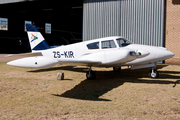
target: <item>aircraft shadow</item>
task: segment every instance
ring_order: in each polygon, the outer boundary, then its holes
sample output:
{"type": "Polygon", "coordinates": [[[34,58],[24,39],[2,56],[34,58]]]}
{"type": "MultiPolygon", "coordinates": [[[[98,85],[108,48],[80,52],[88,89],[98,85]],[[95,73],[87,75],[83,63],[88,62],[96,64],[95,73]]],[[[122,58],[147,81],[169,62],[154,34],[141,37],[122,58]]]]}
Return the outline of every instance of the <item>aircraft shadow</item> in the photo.
{"type": "Polygon", "coordinates": [[[73,89],[69,90],[64,93],[60,95],[58,95],[52,94],[55,96],[69,98],[84,100],[99,101],[112,101],[108,99],[104,99],[98,98],[109,91],[111,91],[111,90],[124,84],[125,83],[120,81],[114,80],[108,80],[110,81],[102,80],[85,80],[80,83],[81,84],[76,85],[73,89]]]}
{"type": "MultiPolygon", "coordinates": [[[[97,77],[97,79],[95,80],[85,80],[80,83],[70,90],[69,90],[62,94],[61,95],[53,94],[51,94],[58,97],[62,97],[76,99],[84,100],[99,101],[112,101],[109,99],[105,99],[99,98],[99,97],[115,88],[116,88],[122,85],[127,82],[132,83],[159,84],[170,84],[174,85],[171,87],[175,87],[178,84],[180,84],[180,77],[175,75],[177,74],[180,74],[180,72],[174,71],[160,71],[160,75],[159,79],[151,79],[145,80],[139,79],[143,77],[148,78],[148,72],[152,69],[150,68],[147,69],[142,69],[136,70],[124,69],[123,68],[121,72],[105,71],[96,71],[97,77]],[[169,81],[164,79],[174,79],[178,81],[169,81]],[[176,74],[174,75],[170,75],[172,74],[176,74]]],[[[30,71],[27,72],[43,72],[59,70],[65,70],[79,72],[85,73],[89,70],[88,69],[87,67],[80,68],[77,68],[73,66],[62,66],[60,67],[56,67],[47,69],[43,69],[30,71]]],[[[158,65],[156,69],[160,69],[167,66],[168,65],[158,65]]]]}
{"type": "Polygon", "coordinates": [[[115,80],[107,80],[109,81],[99,80],[94,81],[86,80],[82,81],[80,84],[76,85],[73,89],[69,90],[62,94],[61,95],[53,94],[55,96],[69,98],[84,100],[99,101],[112,101],[108,99],[103,99],[99,98],[99,97],[115,88],[116,88],[122,85],[126,82],[133,83],[138,83],[155,84],[170,84],[174,85],[171,87],[175,87],[175,86],[180,83],[180,80],[178,80],[175,82],[171,81],[159,80],[139,80],[135,79],[131,81],[132,80],[123,81],[117,80],[113,79],[115,80]]]}
{"type": "MultiPolygon", "coordinates": [[[[139,78],[144,77],[148,78],[147,77],[147,74],[149,70],[150,69],[137,70],[133,70],[133,71],[127,69],[123,70],[119,73],[116,73],[112,71],[96,71],[97,75],[97,79],[95,80],[85,80],[80,83],[70,90],[67,91],[60,95],[55,94],[51,94],[58,97],[62,97],[76,99],[84,100],[99,101],[112,101],[109,99],[103,99],[99,98],[99,97],[115,88],[116,88],[128,82],[129,83],[133,83],[152,84],[172,84],[172,87],[174,87],[178,84],[180,84],[180,78],[179,76],[179,80],[173,81],[165,80],[160,77],[159,79],[151,79],[143,80],[139,78]]],[[[165,71],[166,74],[163,73],[161,76],[164,78],[166,77],[173,78],[178,78],[178,76],[167,75],[169,71],[165,71]]]]}

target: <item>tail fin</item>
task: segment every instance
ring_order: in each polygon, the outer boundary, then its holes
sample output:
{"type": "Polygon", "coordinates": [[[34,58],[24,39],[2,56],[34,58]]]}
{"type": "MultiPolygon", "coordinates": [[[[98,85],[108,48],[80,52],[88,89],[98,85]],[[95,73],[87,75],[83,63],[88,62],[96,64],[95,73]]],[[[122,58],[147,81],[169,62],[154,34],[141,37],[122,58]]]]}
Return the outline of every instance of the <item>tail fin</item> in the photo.
{"type": "Polygon", "coordinates": [[[26,24],[26,27],[29,41],[31,48],[31,50],[43,50],[51,48],[50,47],[47,43],[44,38],[35,25],[31,24],[26,24]]]}

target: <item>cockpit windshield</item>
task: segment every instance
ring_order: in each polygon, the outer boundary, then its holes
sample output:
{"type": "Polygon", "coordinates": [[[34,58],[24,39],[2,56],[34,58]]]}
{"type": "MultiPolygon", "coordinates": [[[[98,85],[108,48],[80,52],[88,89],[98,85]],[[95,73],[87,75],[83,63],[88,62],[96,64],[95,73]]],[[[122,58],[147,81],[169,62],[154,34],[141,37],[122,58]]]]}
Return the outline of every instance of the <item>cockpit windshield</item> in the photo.
{"type": "Polygon", "coordinates": [[[132,42],[127,40],[124,38],[120,38],[116,39],[119,46],[120,47],[124,47],[129,45],[133,43],[132,42]]]}

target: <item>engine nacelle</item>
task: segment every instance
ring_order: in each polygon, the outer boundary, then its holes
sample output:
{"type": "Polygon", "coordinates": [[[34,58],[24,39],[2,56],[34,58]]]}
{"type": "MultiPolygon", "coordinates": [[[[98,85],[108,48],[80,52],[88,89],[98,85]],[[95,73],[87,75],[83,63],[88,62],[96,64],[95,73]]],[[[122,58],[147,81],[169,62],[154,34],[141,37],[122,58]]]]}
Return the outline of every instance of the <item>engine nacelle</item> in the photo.
{"type": "Polygon", "coordinates": [[[138,49],[136,52],[138,58],[142,58],[147,56],[151,53],[149,52],[144,50],[138,49]]]}
{"type": "Polygon", "coordinates": [[[126,62],[132,61],[136,59],[137,59],[137,57],[130,54],[132,53],[136,52],[135,51],[128,49],[117,49],[119,50],[110,51],[106,51],[105,54],[105,62],[104,60],[103,64],[120,64],[126,62]]]}
{"type": "Polygon", "coordinates": [[[48,68],[53,66],[57,64],[58,62],[58,60],[52,58],[41,56],[38,56],[34,57],[29,57],[15,60],[7,63],[9,65],[17,67],[28,68],[48,68]]]}

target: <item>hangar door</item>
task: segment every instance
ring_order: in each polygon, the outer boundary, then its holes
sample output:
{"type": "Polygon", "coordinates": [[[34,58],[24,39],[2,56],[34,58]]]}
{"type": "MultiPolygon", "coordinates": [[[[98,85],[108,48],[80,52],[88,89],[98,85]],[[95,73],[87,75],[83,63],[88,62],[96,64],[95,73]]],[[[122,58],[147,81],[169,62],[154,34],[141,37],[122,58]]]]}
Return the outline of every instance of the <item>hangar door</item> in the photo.
{"type": "Polygon", "coordinates": [[[135,43],[139,44],[143,44],[157,46],[163,46],[164,42],[164,12],[165,0],[84,0],[83,13],[83,39],[84,41],[103,37],[114,36],[122,36],[130,40],[135,43]]]}

